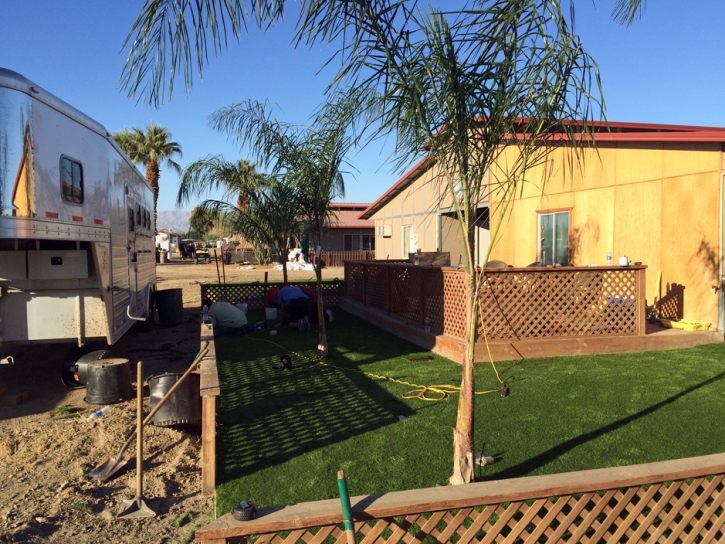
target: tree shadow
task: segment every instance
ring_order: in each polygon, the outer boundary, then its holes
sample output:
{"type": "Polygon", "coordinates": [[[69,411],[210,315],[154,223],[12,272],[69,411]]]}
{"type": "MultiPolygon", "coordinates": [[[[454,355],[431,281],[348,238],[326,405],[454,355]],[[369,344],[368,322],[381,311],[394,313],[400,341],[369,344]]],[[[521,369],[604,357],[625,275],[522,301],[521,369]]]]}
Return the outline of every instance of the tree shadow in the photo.
{"type": "Polygon", "coordinates": [[[695,391],[725,378],[725,372],[721,372],[715,376],[688,388],[643,410],[597,429],[566,441],[519,464],[487,477],[482,477],[481,481],[515,478],[526,476],[579,446],[619,429],[660,409],[695,391]]]}
{"type": "Polygon", "coordinates": [[[390,394],[373,379],[359,372],[338,369],[335,364],[355,370],[386,356],[373,356],[362,361],[342,360],[343,349],[334,354],[327,366],[293,355],[293,369],[290,373],[273,369],[283,351],[264,347],[262,353],[248,341],[217,342],[218,368],[222,393],[218,421],[222,427],[217,438],[217,465],[219,483],[234,480],[262,469],[277,465],[304,454],[391,424],[397,424],[399,415],[410,416],[415,412],[396,396],[390,394]],[[256,352],[250,356],[249,348],[256,352]]]}

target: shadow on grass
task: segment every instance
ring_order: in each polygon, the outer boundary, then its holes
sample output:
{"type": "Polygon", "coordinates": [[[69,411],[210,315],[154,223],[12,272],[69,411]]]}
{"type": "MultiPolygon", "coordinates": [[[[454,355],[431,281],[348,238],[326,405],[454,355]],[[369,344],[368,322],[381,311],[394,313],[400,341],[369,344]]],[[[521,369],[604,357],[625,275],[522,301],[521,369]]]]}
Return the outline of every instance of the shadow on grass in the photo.
{"type": "Polygon", "coordinates": [[[725,371],[688,388],[630,416],[618,420],[595,430],[566,441],[548,450],[525,461],[488,477],[480,478],[480,481],[495,480],[522,477],[528,475],[577,447],[623,427],[664,407],[695,391],[725,378],[725,371]]]}
{"type": "MultiPolygon", "coordinates": [[[[272,366],[279,363],[278,356],[287,352],[282,348],[242,339],[218,343],[218,367],[222,389],[222,405],[218,420],[222,427],[218,435],[218,481],[222,483],[242,477],[261,469],[281,464],[293,458],[387,425],[398,423],[398,415],[410,416],[413,412],[410,407],[365,375],[318,364],[293,355],[294,369],[290,372],[275,371],[272,366]]],[[[330,362],[355,369],[360,362],[342,359],[338,353],[330,362]]],[[[364,364],[372,363],[375,358],[365,358],[364,364]]]]}

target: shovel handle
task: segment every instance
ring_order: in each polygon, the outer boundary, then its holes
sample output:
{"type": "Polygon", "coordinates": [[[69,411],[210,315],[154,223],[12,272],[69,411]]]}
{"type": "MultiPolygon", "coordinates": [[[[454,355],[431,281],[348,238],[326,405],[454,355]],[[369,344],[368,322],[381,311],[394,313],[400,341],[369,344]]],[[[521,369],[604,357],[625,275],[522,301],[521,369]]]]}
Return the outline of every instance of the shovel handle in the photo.
{"type": "MultiPolygon", "coordinates": [[[[201,350],[187,371],[182,376],[169,390],[154,408],[141,423],[141,427],[147,425],[162,406],[188,376],[195,368],[208,351],[208,342],[204,341],[201,345],[201,350]]],[[[120,450],[115,460],[115,464],[118,464],[126,450],[136,437],[137,432],[133,431],[120,450]]],[[[143,388],[143,383],[138,383],[137,387],[143,388]]]]}

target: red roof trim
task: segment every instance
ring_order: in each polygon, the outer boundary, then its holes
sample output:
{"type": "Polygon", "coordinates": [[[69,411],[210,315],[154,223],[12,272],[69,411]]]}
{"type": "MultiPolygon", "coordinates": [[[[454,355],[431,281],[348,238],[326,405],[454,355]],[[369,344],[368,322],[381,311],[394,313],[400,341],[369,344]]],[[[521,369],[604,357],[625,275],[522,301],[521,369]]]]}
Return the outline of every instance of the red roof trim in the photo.
{"type": "Polygon", "coordinates": [[[418,176],[424,172],[424,168],[429,163],[435,162],[437,160],[430,156],[426,156],[415,165],[406,173],[392,186],[372,204],[358,216],[361,219],[370,219],[370,216],[407,186],[407,184],[415,180],[418,176]]]}

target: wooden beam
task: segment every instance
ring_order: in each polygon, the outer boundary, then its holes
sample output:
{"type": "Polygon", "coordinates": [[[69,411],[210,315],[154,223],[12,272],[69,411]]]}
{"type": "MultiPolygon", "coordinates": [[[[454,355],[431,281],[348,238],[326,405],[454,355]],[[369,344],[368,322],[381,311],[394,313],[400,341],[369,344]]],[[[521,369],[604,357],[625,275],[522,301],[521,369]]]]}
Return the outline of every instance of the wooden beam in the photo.
{"type": "Polygon", "coordinates": [[[216,453],[215,449],[216,441],[216,396],[206,396],[202,398],[202,441],[201,448],[202,482],[202,497],[209,497],[214,496],[215,492],[215,483],[216,453]]]}

